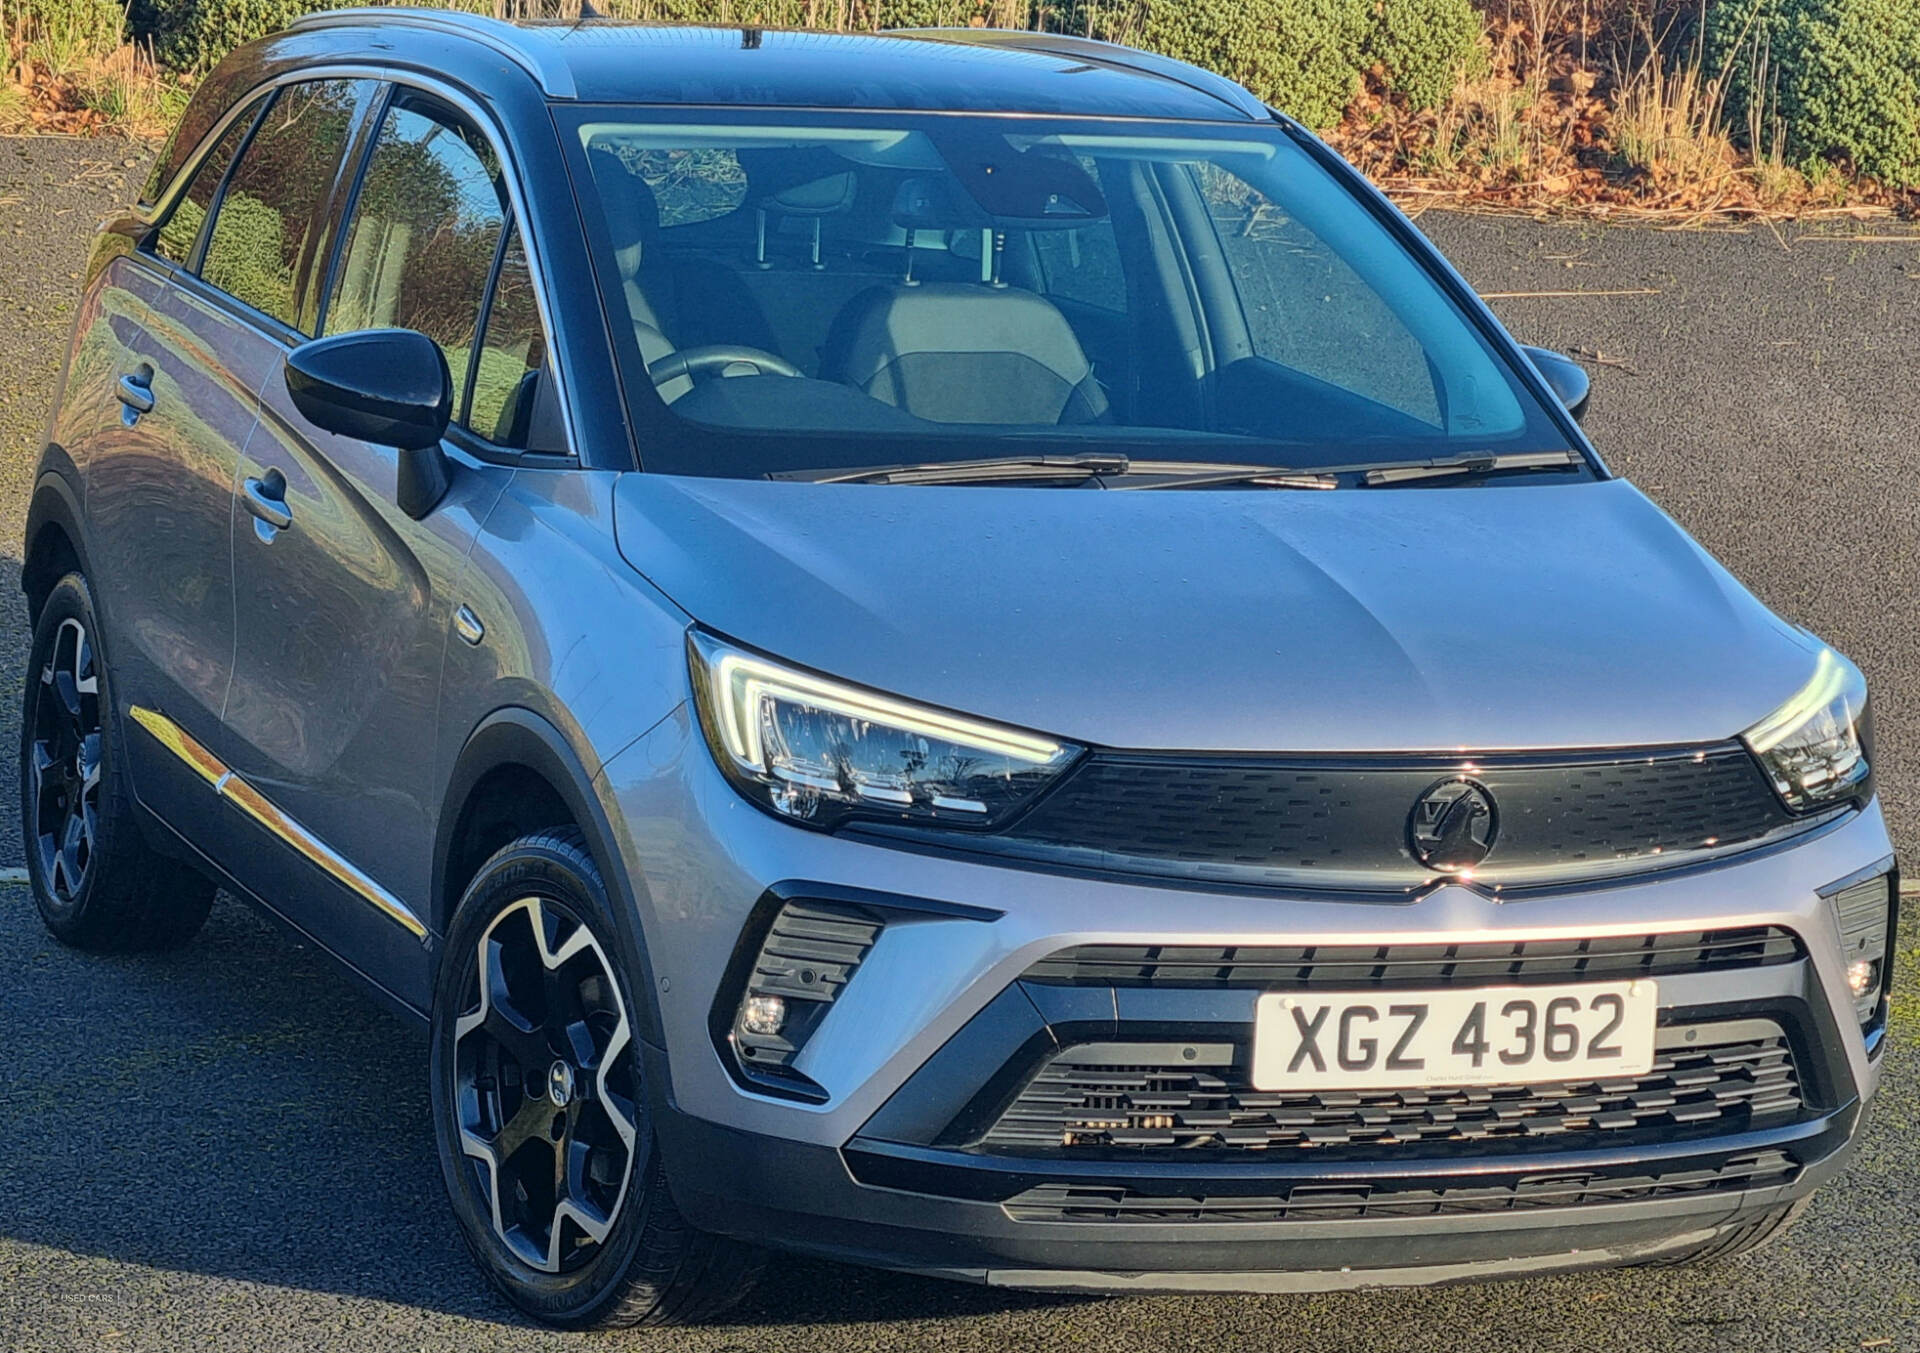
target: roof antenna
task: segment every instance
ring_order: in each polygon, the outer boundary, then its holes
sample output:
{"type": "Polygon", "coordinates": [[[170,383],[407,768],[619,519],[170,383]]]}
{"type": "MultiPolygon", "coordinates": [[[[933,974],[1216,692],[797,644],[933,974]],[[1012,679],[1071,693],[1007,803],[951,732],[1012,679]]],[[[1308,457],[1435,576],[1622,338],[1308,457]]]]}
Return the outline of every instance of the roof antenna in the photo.
{"type": "Polygon", "coordinates": [[[608,16],[598,10],[591,0],[580,0],[578,17],[580,21],[599,20],[605,20],[608,16]]]}
{"type": "Polygon", "coordinates": [[[741,30],[742,41],[741,45],[743,50],[758,50],[762,48],[764,35],[764,29],[756,27],[748,27],[741,30]]]}

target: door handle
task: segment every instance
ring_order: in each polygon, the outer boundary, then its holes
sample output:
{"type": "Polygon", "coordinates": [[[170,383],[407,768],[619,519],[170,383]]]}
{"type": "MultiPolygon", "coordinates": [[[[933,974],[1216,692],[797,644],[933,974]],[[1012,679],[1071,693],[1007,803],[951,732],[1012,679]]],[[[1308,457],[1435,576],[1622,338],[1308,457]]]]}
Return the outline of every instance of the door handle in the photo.
{"type": "MultiPolygon", "coordinates": [[[[261,477],[247,479],[243,486],[246,505],[251,514],[268,527],[281,531],[291,526],[293,518],[285,503],[286,480],[278,468],[268,468],[261,477]]],[[[271,539],[263,532],[263,538],[271,539]]]]}
{"type": "Polygon", "coordinates": [[[151,388],[153,368],[144,362],[136,371],[123,375],[118,382],[117,397],[125,408],[123,416],[130,423],[140,415],[151,411],[156,404],[151,388]]]}

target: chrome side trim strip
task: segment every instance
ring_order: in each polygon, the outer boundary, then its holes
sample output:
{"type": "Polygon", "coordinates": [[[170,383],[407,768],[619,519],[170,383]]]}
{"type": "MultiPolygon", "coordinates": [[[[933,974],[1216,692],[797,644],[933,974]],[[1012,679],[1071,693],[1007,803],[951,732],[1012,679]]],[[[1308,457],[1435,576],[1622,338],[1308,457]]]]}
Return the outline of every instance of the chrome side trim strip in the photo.
{"type": "Polygon", "coordinates": [[[341,885],[362,898],[423,942],[428,936],[427,928],[406,905],[297,821],[285,814],[172,720],[154,710],[135,705],[130,710],[131,717],[157,741],[201,776],[219,797],[247,815],[341,885]]]}

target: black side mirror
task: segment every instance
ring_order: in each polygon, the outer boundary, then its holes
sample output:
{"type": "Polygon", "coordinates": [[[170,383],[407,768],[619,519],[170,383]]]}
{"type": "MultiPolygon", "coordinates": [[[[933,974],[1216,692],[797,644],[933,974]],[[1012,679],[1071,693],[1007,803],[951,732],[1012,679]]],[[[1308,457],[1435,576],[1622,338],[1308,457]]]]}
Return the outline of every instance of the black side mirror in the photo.
{"type": "Polygon", "coordinates": [[[294,349],[285,359],[284,382],[294,405],[313,425],[338,435],[396,448],[399,452],[396,500],[401,510],[418,520],[444,497],[451,479],[440,443],[448,427],[452,403],[451,375],[440,347],[422,333],[404,329],[372,329],[315,339],[294,349]]]}
{"type": "Polygon", "coordinates": [[[1553,391],[1576,421],[1582,419],[1590,399],[1591,389],[1590,379],[1584,368],[1571,358],[1551,350],[1530,346],[1523,349],[1553,391]]]}

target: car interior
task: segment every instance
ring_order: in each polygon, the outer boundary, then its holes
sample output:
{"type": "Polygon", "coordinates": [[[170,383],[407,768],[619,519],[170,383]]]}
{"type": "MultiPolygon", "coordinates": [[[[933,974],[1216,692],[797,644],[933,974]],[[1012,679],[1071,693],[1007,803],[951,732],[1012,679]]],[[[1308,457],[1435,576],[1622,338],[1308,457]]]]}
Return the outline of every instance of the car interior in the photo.
{"type": "Polygon", "coordinates": [[[1245,459],[1244,440],[1296,448],[1275,463],[1310,463],[1334,446],[1433,444],[1540,432],[1511,376],[1431,284],[1370,269],[1369,246],[1336,242],[1360,211],[1352,202],[1282,202],[1198,155],[1118,140],[1111,156],[1054,138],[979,131],[872,131],[809,142],[799,136],[605,124],[581,129],[604,230],[610,308],[624,307],[649,384],[678,417],[733,429],[1045,435],[1072,443],[1125,435],[1168,440],[1181,460],[1245,459]]]}

